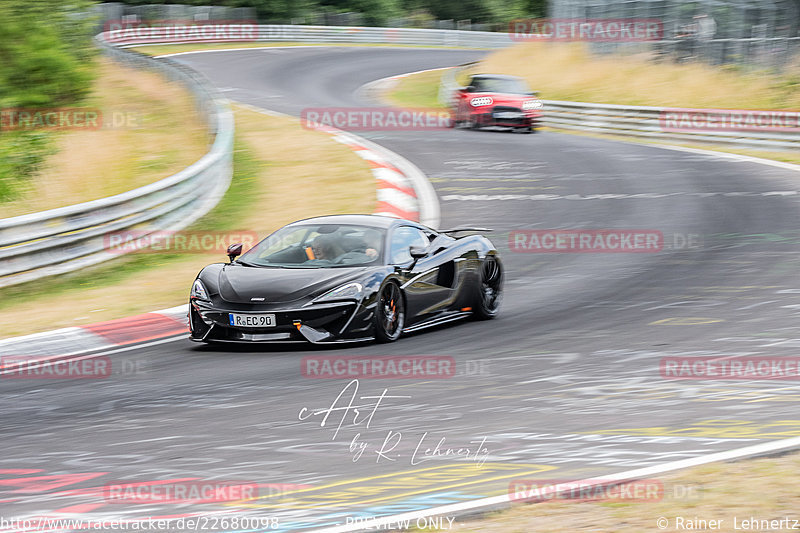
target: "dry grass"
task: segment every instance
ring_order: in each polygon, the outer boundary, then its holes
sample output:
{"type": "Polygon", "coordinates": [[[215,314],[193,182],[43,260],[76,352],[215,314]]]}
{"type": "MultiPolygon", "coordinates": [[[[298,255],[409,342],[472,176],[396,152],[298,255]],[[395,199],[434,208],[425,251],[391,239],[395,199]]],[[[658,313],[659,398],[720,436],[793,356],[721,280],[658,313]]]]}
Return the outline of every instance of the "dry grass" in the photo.
{"type": "MultiPolygon", "coordinates": [[[[373,212],[376,200],[374,179],[367,164],[347,147],[332,140],[330,135],[303,129],[296,119],[268,116],[235,106],[237,145],[245,149],[249,166],[239,165],[234,180],[241,180],[228,192],[236,198],[226,198],[229,213],[223,217],[228,229],[255,231],[262,237],[292,220],[327,214],[373,212]],[[241,181],[249,182],[242,189],[241,181]]],[[[183,257],[150,256],[146,266],[130,266],[131,258],[123,258],[81,273],[68,275],[55,290],[50,286],[51,280],[0,290],[0,323],[4,324],[3,335],[8,337],[69,326],[74,326],[142,313],[185,303],[192,280],[202,266],[225,259],[221,253],[208,254],[187,254],[183,257]]],[[[193,226],[193,231],[218,230],[220,214],[213,213],[193,226]]],[[[239,162],[245,154],[236,154],[239,162]]]]}
{"type": "Polygon", "coordinates": [[[656,63],[647,55],[609,56],[591,55],[584,43],[536,43],[523,43],[491,54],[475,69],[484,72],[511,74],[526,78],[534,89],[540,91],[543,98],[553,100],[565,100],[620,104],[707,108],[800,109],[800,67],[796,66],[782,76],[763,72],[741,72],[731,68],[720,68],[697,63],[678,64],[669,62],[656,63]]]}
{"type": "Polygon", "coordinates": [[[443,70],[434,70],[401,78],[395,86],[382,96],[392,104],[401,107],[426,108],[435,108],[444,107],[438,100],[440,82],[443,74],[443,70]]]}
{"type": "Polygon", "coordinates": [[[236,114],[237,133],[250,147],[257,159],[268,162],[269,166],[263,176],[264,188],[254,204],[258,207],[243,220],[246,228],[260,232],[269,232],[297,219],[326,214],[353,213],[373,213],[376,203],[374,179],[367,163],[344,145],[336,142],[328,135],[302,128],[296,119],[269,116],[239,108],[236,114]]]}
{"type": "MultiPolygon", "coordinates": [[[[574,502],[564,501],[515,506],[510,510],[492,514],[480,520],[455,521],[453,530],[460,533],[486,532],[527,533],[534,531],[544,533],[570,531],[631,532],[677,531],[675,518],[717,520],[723,520],[717,531],[734,531],[734,516],[741,528],[743,519],[778,519],[784,517],[800,520],[800,493],[797,476],[800,471],[800,453],[774,458],[765,458],[729,463],[715,463],[660,477],[664,487],[664,498],[660,501],[642,501],[629,503],[611,502],[574,502]],[[663,516],[669,520],[667,529],[659,529],[656,521],[663,516]],[[683,491],[691,487],[688,495],[683,491]]],[[[768,529],[770,531],[792,531],[790,522],[789,527],[768,529]]],[[[767,531],[760,528],[755,528],[750,531],[767,531]]],[[[697,531],[711,531],[700,527],[697,531]]]]}
{"type": "Polygon", "coordinates": [[[47,159],[42,169],[27,185],[19,198],[2,205],[2,217],[8,217],[78,203],[117,194],[167,177],[199,159],[207,150],[208,135],[204,123],[197,117],[191,95],[180,85],[168,82],[157,74],[134,70],[101,58],[92,94],[82,107],[100,110],[103,118],[103,128],[94,130],[77,129],[60,132],[56,136],[56,152],[47,159]],[[113,118],[122,119],[117,127],[113,126],[113,118]]]}

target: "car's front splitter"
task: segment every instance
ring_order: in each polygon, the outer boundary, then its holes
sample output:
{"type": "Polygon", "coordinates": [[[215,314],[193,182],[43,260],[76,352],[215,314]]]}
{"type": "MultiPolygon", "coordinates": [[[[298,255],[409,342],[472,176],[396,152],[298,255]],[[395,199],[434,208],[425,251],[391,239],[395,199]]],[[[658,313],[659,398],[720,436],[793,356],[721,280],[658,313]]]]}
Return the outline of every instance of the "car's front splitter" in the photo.
{"type": "Polygon", "coordinates": [[[360,342],[373,338],[364,334],[365,323],[371,316],[364,316],[358,321],[354,320],[358,314],[371,315],[361,307],[360,302],[348,301],[286,309],[275,308],[250,311],[248,314],[270,314],[275,316],[275,326],[267,327],[234,327],[229,324],[229,313],[241,313],[241,311],[217,308],[205,302],[192,301],[190,311],[192,340],[201,341],[240,342],[275,342],[279,343],[306,342],[317,344],[345,342],[360,342]],[[356,334],[347,334],[355,321],[356,334]]]}

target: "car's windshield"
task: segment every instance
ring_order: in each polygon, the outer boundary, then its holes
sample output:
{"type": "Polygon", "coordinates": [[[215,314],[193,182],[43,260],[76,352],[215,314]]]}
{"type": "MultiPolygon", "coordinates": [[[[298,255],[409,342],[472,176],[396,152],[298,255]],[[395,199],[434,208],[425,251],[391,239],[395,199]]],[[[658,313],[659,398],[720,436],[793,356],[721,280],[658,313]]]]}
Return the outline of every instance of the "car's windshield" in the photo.
{"type": "Polygon", "coordinates": [[[490,92],[512,94],[529,94],[532,92],[530,88],[524,80],[511,78],[473,78],[471,85],[476,88],[474,92],[490,92]]]}
{"type": "Polygon", "coordinates": [[[277,231],[243,255],[239,261],[245,265],[269,267],[298,268],[329,268],[378,264],[382,257],[385,230],[378,228],[354,225],[332,224],[305,224],[287,226],[277,231]]]}

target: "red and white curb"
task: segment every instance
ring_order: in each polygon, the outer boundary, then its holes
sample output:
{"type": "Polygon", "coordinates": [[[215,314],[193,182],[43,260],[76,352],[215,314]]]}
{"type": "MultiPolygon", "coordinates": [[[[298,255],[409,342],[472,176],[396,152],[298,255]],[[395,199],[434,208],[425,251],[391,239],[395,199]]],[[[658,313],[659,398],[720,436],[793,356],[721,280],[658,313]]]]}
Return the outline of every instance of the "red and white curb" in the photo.
{"type": "Polygon", "coordinates": [[[171,308],[119,319],[0,340],[0,376],[24,365],[52,363],[75,357],[82,354],[171,337],[188,335],[188,304],[171,308]]]}

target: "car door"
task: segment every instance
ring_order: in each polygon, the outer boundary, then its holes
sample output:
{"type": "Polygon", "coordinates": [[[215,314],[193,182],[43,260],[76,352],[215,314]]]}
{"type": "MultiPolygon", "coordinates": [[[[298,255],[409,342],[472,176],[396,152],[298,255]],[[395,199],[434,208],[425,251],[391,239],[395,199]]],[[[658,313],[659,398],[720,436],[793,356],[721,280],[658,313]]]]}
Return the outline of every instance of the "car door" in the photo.
{"type": "Polygon", "coordinates": [[[451,275],[441,269],[442,264],[438,255],[430,255],[415,261],[409,253],[412,246],[427,249],[431,243],[430,236],[420,229],[412,226],[397,226],[390,235],[389,260],[403,281],[402,288],[406,296],[407,315],[406,320],[407,326],[434,315],[446,308],[454,291],[451,275]]]}

